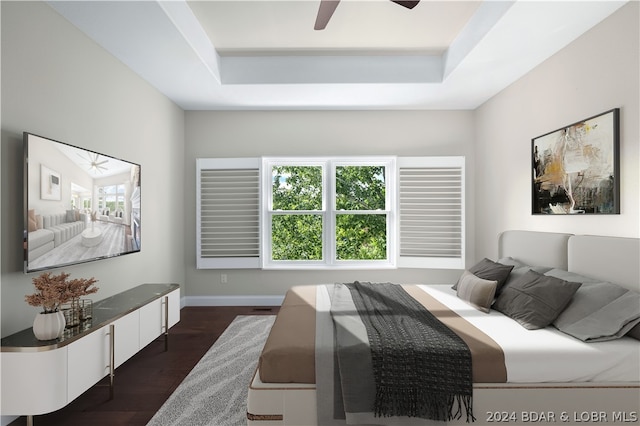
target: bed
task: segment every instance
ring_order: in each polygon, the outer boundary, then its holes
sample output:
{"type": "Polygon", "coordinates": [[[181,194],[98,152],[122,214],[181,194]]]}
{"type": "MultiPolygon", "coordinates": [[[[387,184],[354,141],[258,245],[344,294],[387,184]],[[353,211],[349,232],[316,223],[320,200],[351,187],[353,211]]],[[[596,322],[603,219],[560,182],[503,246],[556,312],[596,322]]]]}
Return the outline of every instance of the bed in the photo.
{"type": "MultiPolygon", "coordinates": [[[[445,305],[456,323],[452,327],[469,327],[480,330],[487,347],[499,346],[503,361],[482,360],[476,353],[486,353],[473,348],[473,414],[476,424],[501,423],[519,424],[536,423],[582,424],[586,423],[627,424],[640,422],[640,347],[637,320],[628,321],[616,331],[623,337],[600,338],[588,325],[596,319],[596,323],[609,324],[609,319],[598,314],[613,308],[617,311],[631,310],[637,313],[637,294],[640,290],[640,239],[523,231],[506,231],[498,237],[498,265],[512,266],[496,301],[485,313],[460,295],[466,288],[465,271],[453,290],[452,284],[403,286],[410,294],[430,309],[445,305]],[[502,301],[501,312],[493,308],[503,299],[507,301],[526,273],[548,284],[581,282],[570,290],[569,303],[564,306],[552,325],[527,330],[523,324],[533,321],[513,313],[508,302],[502,301]],[[582,306],[576,300],[603,295],[614,300],[590,317],[578,320],[572,317],[582,306]],[[523,342],[528,345],[526,349],[519,345],[523,342]]],[[[249,426],[358,424],[427,425],[445,423],[413,417],[388,418],[348,412],[345,419],[334,419],[332,413],[333,400],[325,394],[327,387],[336,387],[333,357],[323,353],[325,342],[334,338],[326,328],[331,328],[330,299],[331,286],[295,286],[287,294],[260,358],[259,365],[249,387],[247,413],[249,426]]],[[[462,416],[445,424],[464,424],[469,420],[462,416]]],[[[637,318],[632,312],[626,318],[637,318]]]]}

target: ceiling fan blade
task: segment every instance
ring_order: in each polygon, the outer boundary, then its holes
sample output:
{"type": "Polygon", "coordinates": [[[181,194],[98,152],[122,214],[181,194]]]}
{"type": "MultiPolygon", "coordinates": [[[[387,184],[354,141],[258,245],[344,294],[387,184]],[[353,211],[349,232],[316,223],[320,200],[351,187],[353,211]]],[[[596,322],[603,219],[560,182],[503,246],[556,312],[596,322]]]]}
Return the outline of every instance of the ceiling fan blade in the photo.
{"type": "Polygon", "coordinates": [[[109,160],[104,160],[100,162],[95,163],[97,164],[95,165],[100,165],[106,163],[108,163],[109,160]]]}
{"type": "Polygon", "coordinates": [[[419,4],[419,0],[390,0],[393,2],[400,5],[405,7],[409,9],[412,9],[419,4]]]}
{"type": "Polygon", "coordinates": [[[314,27],[315,30],[321,30],[325,29],[325,28],[338,5],[341,0],[321,0],[316,20],[314,27]]]}

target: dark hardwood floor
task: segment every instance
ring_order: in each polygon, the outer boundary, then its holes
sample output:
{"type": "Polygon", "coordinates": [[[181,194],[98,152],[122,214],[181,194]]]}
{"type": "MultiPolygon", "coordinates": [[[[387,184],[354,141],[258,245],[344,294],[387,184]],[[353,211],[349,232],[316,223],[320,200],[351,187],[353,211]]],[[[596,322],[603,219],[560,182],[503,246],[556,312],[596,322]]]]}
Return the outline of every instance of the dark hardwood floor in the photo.
{"type": "MultiPolygon", "coordinates": [[[[110,401],[107,378],[87,391],[63,409],[49,414],[34,416],[34,426],[60,425],[69,426],[110,426],[125,425],[130,426],[145,425],[237,315],[276,314],[279,308],[247,307],[186,307],[181,310],[181,321],[169,330],[169,350],[164,352],[164,336],[150,344],[133,357],[115,370],[114,398],[110,401]]],[[[26,417],[20,417],[9,426],[26,425],[26,417]]]]}

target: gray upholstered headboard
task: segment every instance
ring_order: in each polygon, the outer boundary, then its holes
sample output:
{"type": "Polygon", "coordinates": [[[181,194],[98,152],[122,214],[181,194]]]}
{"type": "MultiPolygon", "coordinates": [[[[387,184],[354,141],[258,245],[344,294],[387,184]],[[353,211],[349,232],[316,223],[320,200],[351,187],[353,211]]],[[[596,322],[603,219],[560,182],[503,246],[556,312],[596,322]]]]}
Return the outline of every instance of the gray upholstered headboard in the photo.
{"type": "Polygon", "coordinates": [[[527,265],[542,266],[567,270],[568,261],[567,252],[568,239],[572,234],[542,232],[530,231],[512,230],[501,233],[498,240],[498,248],[499,258],[507,257],[511,257],[527,265]]]}
{"type": "Polygon", "coordinates": [[[579,274],[612,282],[636,291],[640,291],[640,239],[630,238],[582,235],[575,235],[570,238],[568,244],[568,270],[579,274]]]}
{"type": "Polygon", "coordinates": [[[640,239],[630,238],[568,234],[514,230],[501,233],[498,239],[498,248],[499,258],[512,257],[528,265],[544,266],[562,269],[590,277],[604,280],[615,283],[640,292],[640,239]]]}

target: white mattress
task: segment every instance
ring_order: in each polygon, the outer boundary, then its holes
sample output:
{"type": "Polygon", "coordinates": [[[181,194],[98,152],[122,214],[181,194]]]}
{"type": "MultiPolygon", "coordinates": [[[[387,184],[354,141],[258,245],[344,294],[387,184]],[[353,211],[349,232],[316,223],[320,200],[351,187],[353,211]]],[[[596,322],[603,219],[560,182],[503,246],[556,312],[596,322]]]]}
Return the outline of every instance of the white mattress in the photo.
{"type": "Polygon", "coordinates": [[[576,382],[640,382],[640,342],[628,337],[606,342],[586,343],[561,332],[553,327],[537,330],[527,330],[515,321],[494,310],[487,314],[479,311],[457,297],[450,285],[420,285],[419,287],[476,326],[501,346],[505,355],[508,382],[513,383],[576,382]]]}

